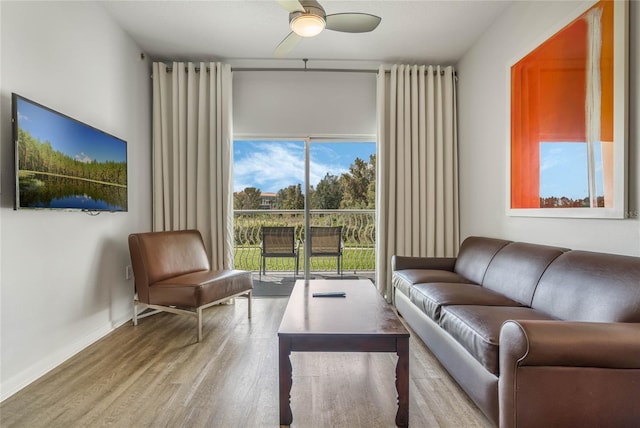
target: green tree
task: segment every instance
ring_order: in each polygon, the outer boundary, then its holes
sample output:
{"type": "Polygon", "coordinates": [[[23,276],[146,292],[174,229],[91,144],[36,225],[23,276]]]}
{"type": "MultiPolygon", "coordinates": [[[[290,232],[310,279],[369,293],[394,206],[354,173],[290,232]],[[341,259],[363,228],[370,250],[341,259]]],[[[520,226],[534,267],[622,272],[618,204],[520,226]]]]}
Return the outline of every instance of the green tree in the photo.
{"type": "Polygon", "coordinates": [[[304,209],[304,196],[301,189],[301,184],[291,185],[285,188],[278,191],[277,196],[277,209],[304,209]]]}
{"type": "Polygon", "coordinates": [[[257,188],[253,187],[247,187],[242,191],[234,193],[234,209],[240,210],[259,209],[261,204],[261,190],[257,188]]]}
{"type": "Polygon", "coordinates": [[[234,192],[233,197],[233,202],[234,210],[242,210],[243,203],[244,197],[244,192],[240,191],[241,192],[234,192]]]}
{"type": "Polygon", "coordinates": [[[349,172],[342,175],[340,181],[343,191],[343,195],[340,207],[344,209],[370,209],[375,208],[375,154],[370,156],[369,163],[357,157],[354,162],[349,168],[349,172]]]}
{"type": "Polygon", "coordinates": [[[88,163],[82,162],[68,155],[54,149],[49,141],[41,142],[22,129],[19,129],[18,138],[18,153],[20,164],[20,169],[52,174],[62,174],[83,179],[93,179],[110,183],[126,185],[126,163],[110,161],[100,162],[94,160],[88,163]]]}
{"type": "Polygon", "coordinates": [[[311,198],[312,202],[311,205],[313,209],[339,209],[343,196],[343,192],[339,177],[328,173],[318,184],[311,198]]]}

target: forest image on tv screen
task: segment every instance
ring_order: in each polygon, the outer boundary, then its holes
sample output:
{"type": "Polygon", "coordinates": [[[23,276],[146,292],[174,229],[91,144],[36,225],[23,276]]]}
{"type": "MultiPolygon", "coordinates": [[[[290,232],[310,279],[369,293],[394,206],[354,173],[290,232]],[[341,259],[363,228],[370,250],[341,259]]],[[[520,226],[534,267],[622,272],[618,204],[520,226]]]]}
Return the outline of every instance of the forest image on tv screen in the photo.
{"type": "Polygon", "coordinates": [[[14,97],[14,117],[15,122],[18,193],[17,208],[33,208],[70,209],[93,211],[127,211],[127,155],[126,142],[19,96],[14,97]]]}

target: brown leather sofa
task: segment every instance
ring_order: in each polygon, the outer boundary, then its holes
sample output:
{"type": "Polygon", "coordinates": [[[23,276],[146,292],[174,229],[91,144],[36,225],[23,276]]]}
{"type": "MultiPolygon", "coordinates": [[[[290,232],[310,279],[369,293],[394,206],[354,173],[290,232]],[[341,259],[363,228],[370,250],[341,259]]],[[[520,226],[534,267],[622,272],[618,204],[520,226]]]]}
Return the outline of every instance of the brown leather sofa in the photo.
{"type": "Polygon", "coordinates": [[[398,311],[470,397],[494,424],[504,427],[640,427],[640,257],[589,252],[482,237],[470,237],[463,242],[457,258],[424,258],[393,256],[394,303],[398,311]]]}
{"type": "Polygon", "coordinates": [[[213,305],[241,295],[248,295],[248,316],[251,317],[251,295],[253,284],[251,272],[239,270],[212,270],[201,234],[196,230],[178,231],[135,233],[130,235],[128,240],[135,281],[133,324],[137,325],[138,319],[162,311],[188,315],[197,317],[197,341],[202,339],[202,310],[213,305]],[[155,311],[139,314],[139,305],[155,311]]]}

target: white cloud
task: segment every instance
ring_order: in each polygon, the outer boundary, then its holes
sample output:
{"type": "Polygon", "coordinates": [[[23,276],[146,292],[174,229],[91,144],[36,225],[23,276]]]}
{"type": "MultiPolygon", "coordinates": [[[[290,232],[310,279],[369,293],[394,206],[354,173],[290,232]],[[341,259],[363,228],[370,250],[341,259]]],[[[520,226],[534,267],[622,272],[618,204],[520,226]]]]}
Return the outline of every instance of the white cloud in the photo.
{"type": "MultiPolygon", "coordinates": [[[[276,192],[291,185],[304,184],[304,144],[296,142],[265,142],[259,143],[237,142],[235,153],[237,158],[234,162],[234,191],[240,191],[247,187],[256,187],[265,192],[276,192]],[[249,145],[244,147],[237,146],[242,144],[249,145]]],[[[310,164],[310,182],[313,187],[328,173],[338,176],[348,170],[337,163],[330,163],[328,155],[326,159],[314,159],[310,164]]]]}
{"type": "MultiPolygon", "coordinates": [[[[304,155],[303,150],[297,148],[295,143],[282,143],[278,144],[272,143],[251,144],[251,150],[243,158],[234,161],[234,173],[235,191],[239,191],[247,187],[257,187],[266,192],[277,191],[292,184],[300,182],[304,179],[304,155]]],[[[237,144],[250,144],[241,142],[237,144]]]]}
{"type": "Polygon", "coordinates": [[[85,163],[91,163],[92,161],[92,159],[88,155],[83,152],[80,153],[74,156],[75,160],[85,163]]]}

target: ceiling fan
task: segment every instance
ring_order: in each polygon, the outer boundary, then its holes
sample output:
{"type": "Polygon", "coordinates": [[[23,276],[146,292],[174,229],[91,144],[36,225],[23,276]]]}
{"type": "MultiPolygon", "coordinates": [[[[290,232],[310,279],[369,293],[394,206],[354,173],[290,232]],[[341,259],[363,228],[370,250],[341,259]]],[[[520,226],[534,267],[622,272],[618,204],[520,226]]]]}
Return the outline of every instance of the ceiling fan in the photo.
{"type": "Polygon", "coordinates": [[[280,5],[289,12],[289,20],[291,31],[275,49],[274,56],[279,58],[286,57],[304,37],[315,37],[325,29],[350,33],[360,33],[373,31],[379,25],[381,18],[374,15],[363,13],[340,13],[327,15],[323,7],[315,0],[277,0],[280,5]]]}

